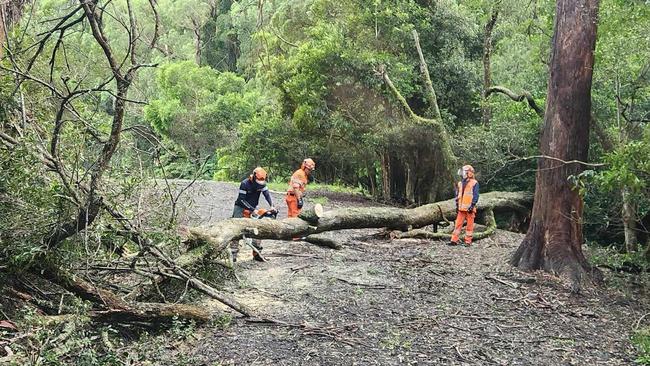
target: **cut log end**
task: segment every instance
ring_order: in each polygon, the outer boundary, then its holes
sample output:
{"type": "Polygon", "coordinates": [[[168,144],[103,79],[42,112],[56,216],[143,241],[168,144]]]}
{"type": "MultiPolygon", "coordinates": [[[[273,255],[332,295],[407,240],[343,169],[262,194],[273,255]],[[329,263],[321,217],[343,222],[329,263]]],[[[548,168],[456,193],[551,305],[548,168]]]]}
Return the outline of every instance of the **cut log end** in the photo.
{"type": "Polygon", "coordinates": [[[324,214],[324,210],[321,204],[316,204],[312,207],[307,209],[305,209],[300,213],[299,218],[306,221],[311,224],[316,224],[323,215],[324,214]]]}

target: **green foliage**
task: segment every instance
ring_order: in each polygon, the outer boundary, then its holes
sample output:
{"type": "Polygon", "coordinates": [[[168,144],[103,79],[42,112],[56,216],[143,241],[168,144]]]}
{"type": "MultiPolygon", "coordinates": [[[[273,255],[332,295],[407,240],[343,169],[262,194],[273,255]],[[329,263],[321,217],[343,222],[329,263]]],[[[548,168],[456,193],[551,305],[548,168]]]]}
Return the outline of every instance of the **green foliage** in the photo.
{"type": "Polygon", "coordinates": [[[197,157],[212,153],[216,147],[223,145],[235,134],[238,124],[252,117],[257,109],[256,102],[260,96],[254,91],[247,91],[244,79],[230,72],[219,72],[207,66],[201,67],[189,61],[167,64],[161,67],[158,74],[158,83],[161,95],[144,108],[145,119],[161,134],[172,139],[184,147],[190,156],[197,157]]]}
{"type": "Polygon", "coordinates": [[[650,265],[643,256],[643,253],[621,253],[616,246],[606,246],[608,247],[592,245],[589,251],[589,261],[595,266],[607,266],[616,269],[623,269],[633,267],[639,268],[639,270],[644,271],[650,268],[650,265]]]}
{"type": "Polygon", "coordinates": [[[647,129],[644,139],[639,141],[632,141],[624,145],[612,152],[605,155],[605,161],[608,167],[600,173],[598,177],[600,183],[606,188],[612,190],[619,189],[626,187],[635,193],[647,189],[648,179],[650,179],[650,129],[647,129]]]}
{"type": "Polygon", "coordinates": [[[0,195],[0,262],[10,266],[15,270],[28,268],[36,257],[43,254],[45,249],[41,239],[47,235],[53,222],[57,221],[58,213],[65,212],[68,207],[64,202],[60,202],[57,197],[64,190],[58,182],[46,178],[43,174],[42,163],[29,154],[24,148],[18,148],[10,152],[4,149],[0,149],[0,195]]]}
{"type": "MultiPolygon", "coordinates": [[[[169,362],[168,348],[171,342],[191,342],[196,338],[197,330],[195,323],[175,319],[162,331],[151,334],[143,331],[138,338],[126,337],[116,328],[109,326],[99,326],[84,315],[88,310],[87,304],[77,303],[75,312],[59,319],[55,317],[45,317],[32,311],[26,311],[20,322],[17,324],[22,333],[21,340],[12,344],[12,349],[15,353],[9,365],[14,366],[24,365],[71,366],[115,366],[127,363],[148,364],[157,364],[161,361],[169,362]]],[[[196,365],[196,360],[189,356],[177,354],[172,361],[174,365],[196,365]]],[[[217,319],[217,323],[226,328],[232,319],[225,315],[217,319]]],[[[0,335],[6,335],[0,328],[0,335]]]]}
{"type": "Polygon", "coordinates": [[[635,331],[632,337],[632,342],[636,347],[638,351],[638,356],[635,361],[637,363],[643,365],[650,365],[650,327],[646,327],[635,331]]]}

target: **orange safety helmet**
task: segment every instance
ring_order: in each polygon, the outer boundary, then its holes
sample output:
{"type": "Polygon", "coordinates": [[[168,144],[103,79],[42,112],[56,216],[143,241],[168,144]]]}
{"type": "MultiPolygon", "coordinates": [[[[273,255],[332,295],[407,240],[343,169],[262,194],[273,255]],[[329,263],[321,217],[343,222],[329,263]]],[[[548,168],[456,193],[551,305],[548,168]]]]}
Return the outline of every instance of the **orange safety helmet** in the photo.
{"type": "Polygon", "coordinates": [[[301,168],[304,170],[306,168],[313,171],[314,170],[316,165],[314,161],[310,158],[305,158],[307,159],[304,159],[301,165],[301,168]]]}
{"type": "Polygon", "coordinates": [[[252,175],[250,177],[251,180],[262,181],[266,181],[267,177],[267,172],[261,167],[256,167],[253,171],[252,175]]]}

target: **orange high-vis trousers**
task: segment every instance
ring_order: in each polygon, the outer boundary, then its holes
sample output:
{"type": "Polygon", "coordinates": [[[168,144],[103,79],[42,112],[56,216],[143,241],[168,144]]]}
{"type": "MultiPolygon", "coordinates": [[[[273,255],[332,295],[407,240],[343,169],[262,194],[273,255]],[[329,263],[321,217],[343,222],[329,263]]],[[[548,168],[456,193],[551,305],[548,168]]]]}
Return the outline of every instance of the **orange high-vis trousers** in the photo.
{"type": "Polygon", "coordinates": [[[302,210],[298,208],[298,201],[295,195],[291,194],[287,194],[285,199],[288,209],[288,217],[298,217],[301,211],[302,210]]]}
{"type": "Polygon", "coordinates": [[[462,211],[458,211],[457,217],[455,223],[455,228],[452,234],[451,241],[455,242],[459,242],[459,235],[461,231],[464,221],[467,220],[464,242],[471,245],[474,228],[474,222],[476,214],[475,212],[462,211]]]}

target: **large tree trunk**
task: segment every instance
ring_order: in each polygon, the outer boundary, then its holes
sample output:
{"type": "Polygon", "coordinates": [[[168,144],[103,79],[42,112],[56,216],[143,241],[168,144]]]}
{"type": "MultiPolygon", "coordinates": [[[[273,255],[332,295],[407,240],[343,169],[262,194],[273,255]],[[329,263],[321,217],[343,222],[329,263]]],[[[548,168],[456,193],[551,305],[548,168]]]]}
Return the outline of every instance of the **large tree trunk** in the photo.
{"type": "Polygon", "coordinates": [[[535,197],[530,226],[526,236],[511,260],[512,264],[526,270],[542,269],[562,276],[570,280],[573,290],[578,292],[589,276],[591,269],[582,252],[582,226],[583,202],[579,192],[568,180],[569,176],[576,176],[584,169],[580,163],[564,163],[568,161],[587,161],[591,105],[591,88],[594,60],[594,52],[596,37],[598,0],[558,0],[557,5],[549,84],[544,126],[541,139],[541,153],[550,158],[541,158],[538,162],[535,197]]]}
{"type": "MultiPolygon", "coordinates": [[[[405,231],[414,228],[419,228],[447,220],[454,220],[456,216],[456,207],[454,199],[425,205],[412,209],[384,208],[384,207],[338,209],[322,213],[306,210],[297,218],[289,218],[282,220],[227,219],[208,227],[197,227],[189,228],[189,241],[193,243],[193,249],[176,259],[177,266],[189,266],[226,249],[232,240],[241,239],[243,235],[261,239],[289,240],[293,238],[334,230],[370,228],[385,228],[405,231]]],[[[522,192],[490,192],[481,195],[478,208],[481,213],[485,210],[496,211],[515,211],[526,212],[532,198],[530,194],[522,192]]]]}

